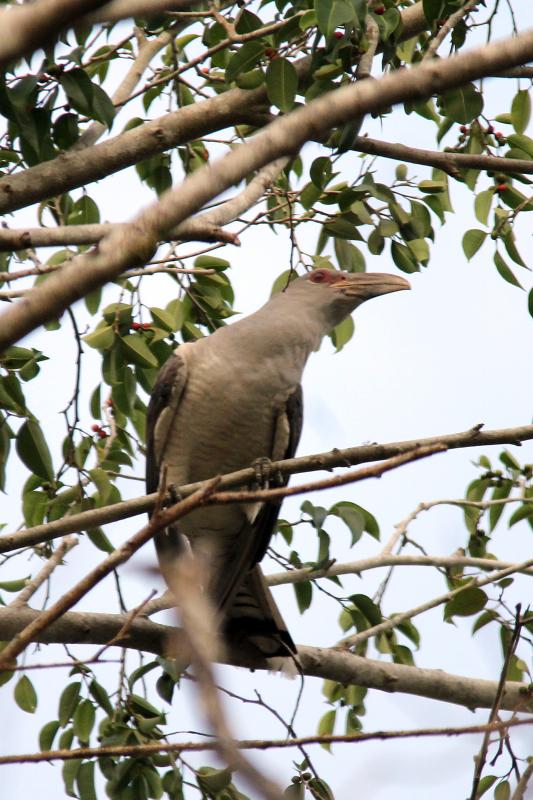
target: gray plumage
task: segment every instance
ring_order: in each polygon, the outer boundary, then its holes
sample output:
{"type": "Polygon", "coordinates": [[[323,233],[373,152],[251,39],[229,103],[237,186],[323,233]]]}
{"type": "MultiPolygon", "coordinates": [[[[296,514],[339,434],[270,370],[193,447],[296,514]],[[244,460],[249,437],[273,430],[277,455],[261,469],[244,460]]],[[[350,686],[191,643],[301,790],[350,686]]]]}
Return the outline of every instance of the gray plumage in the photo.
{"type": "MultiPolygon", "coordinates": [[[[351,274],[321,269],[293,281],[284,292],[273,296],[259,311],[204,338],[180,346],[160,371],[149,405],[147,424],[147,491],[156,491],[163,464],[167,469],[167,482],[177,487],[247,467],[260,458],[279,460],[294,455],[300,437],[302,422],[301,376],[309,354],[319,347],[321,339],[366,299],[410,287],[406,280],[397,276],[365,273],[351,274]]],[[[251,504],[198,508],[155,538],[162,573],[170,584],[174,560],[182,552],[186,538],[207,569],[204,587],[220,615],[224,636],[237,646],[246,647],[267,658],[295,654],[296,648],[279,613],[259,567],[276,524],[280,504],[251,504]]]]}

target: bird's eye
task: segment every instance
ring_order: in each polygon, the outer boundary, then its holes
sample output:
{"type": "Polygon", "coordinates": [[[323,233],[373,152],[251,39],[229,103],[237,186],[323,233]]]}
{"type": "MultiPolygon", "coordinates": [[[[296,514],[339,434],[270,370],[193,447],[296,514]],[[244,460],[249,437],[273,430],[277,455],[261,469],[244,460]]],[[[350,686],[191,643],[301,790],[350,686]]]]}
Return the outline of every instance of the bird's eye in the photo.
{"type": "Polygon", "coordinates": [[[317,283],[323,282],[326,278],[326,272],[323,270],[316,270],[311,274],[310,278],[312,282],[317,283]]]}

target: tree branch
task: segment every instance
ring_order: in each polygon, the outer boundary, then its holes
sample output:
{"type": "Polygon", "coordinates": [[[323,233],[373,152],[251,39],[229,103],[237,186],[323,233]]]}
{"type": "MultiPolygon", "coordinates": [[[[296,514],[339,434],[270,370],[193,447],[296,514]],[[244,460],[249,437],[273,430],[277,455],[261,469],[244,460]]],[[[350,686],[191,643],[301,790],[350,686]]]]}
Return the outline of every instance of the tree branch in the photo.
{"type": "MultiPolygon", "coordinates": [[[[291,584],[328,577],[352,574],[357,576],[366,571],[387,567],[404,566],[423,566],[447,568],[470,567],[484,570],[516,568],[520,565],[496,559],[451,555],[453,556],[437,556],[409,555],[399,554],[397,555],[379,555],[355,561],[342,563],[336,563],[325,569],[314,570],[309,568],[303,568],[274,573],[265,576],[269,586],[291,584]]],[[[533,569],[526,568],[516,571],[533,576],[533,569]]]]}
{"type": "Polygon", "coordinates": [[[216,478],[205,483],[203,488],[177,503],[169,509],[157,509],[148,524],[132,537],[111,553],[51,606],[42,612],[26,627],[18,633],[13,638],[0,653],[0,669],[9,669],[12,663],[31,641],[73,606],[99,582],[121,564],[128,560],[139,548],[159,531],[199,506],[214,490],[218,482],[216,478]]]}
{"type": "Polygon", "coordinates": [[[478,4],[479,0],[465,0],[464,5],[448,17],[439,30],[429,45],[425,54],[422,60],[429,60],[435,57],[440,46],[446,37],[467,14],[478,4]]]}
{"type": "Polygon", "coordinates": [[[339,642],[339,646],[346,647],[354,647],[378,634],[392,630],[399,624],[431,609],[448,602],[465,590],[473,587],[478,588],[500,580],[516,572],[520,572],[531,567],[533,563],[533,558],[492,573],[485,578],[479,579],[474,578],[464,583],[457,588],[405,612],[394,615],[394,617],[343,639],[339,642]]]}
{"type": "MultiPolygon", "coordinates": [[[[519,444],[524,441],[533,439],[533,424],[514,428],[484,431],[477,426],[465,432],[393,443],[361,446],[273,462],[272,470],[286,476],[311,471],[350,466],[389,458],[412,450],[418,447],[430,447],[436,444],[443,444],[449,449],[501,444],[519,444]]],[[[69,516],[25,530],[0,536],[0,552],[7,552],[53,539],[65,534],[84,530],[131,517],[150,511],[154,506],[157,499],[157,492],[141,497],[69,516]]],[[[253,466],[221,477],[219,489],[248,484],[256,478],[253,466]]],[[[181,497],[186,497],[203,486],[201,482],[176,488],[181,497]]]]}
{"type": "MultiPolygon", "coordinates": [[[[368,731],[341,735],[319,735],[276,740],[240,740],[235,743],[238,748],[244,750],[266,750],[276,748],[284,748],[299,747],[311,744],[353,743],[377,740],[385,741],[389,740],[427,737],[469,735],[478,733],[505,732],[510,728],[533,724],[530,719],[510,719],[488,725],[475,725],[447,728],[426,728],[403,731],[368,731]]],[[[162,741],[157,743],[149,743],[142,745],[106,745],[98,747],[85,747],[70,749],[44,751],[37,753],[30,753],[0,756],[0,765],[28,763],[38,763],[44,761],[63,761],[104,757],[125,757],[136,758],[161,753],[202,752],[215,749],[216,744],[208,742],[176,742],[170,743],[162,741]]]]}
{"type": "Polygon", "coordinates": [[[105,4],[106,0],[37,0],[28,5],[22,6],[18,5],[7,8],[0,12],[0,28],[2,35],[0,46],[0,68],[16,58],[29,53],[33,50],[45,45],[52,37],[88,12],[105,4]]]}
{"type": "MultiPolygon", "coordinates": [[[[10,305],[0,320],[0,351],[48,320],[57,317],[73,302],[91,291],[113,279],[128,267],[147,260],[151,257],[159,240],[169,230],[199,210],[204,204],[242,179],[245,175],[282,156],[297,152],[306,141],[321,135],[359,114],[371,112],[407,99],[423,99],[433,94],[481,77],[490,72],[523,63],[533,56],[533,30],[515,37],[455,56],[445,61],[433,61],[389,74],[378,80],[359,81],[354,85],[346,85],[318,97],[307,105],[277,119],[247,143],[233,150],[216,162],[197,171],[186,179],[182,185],[163,194],[160,200],[143,211],[129,224],[122,227],[102,240],[96,253],[89,253],[75,259],[58,275],[53,275],[19,302],[10,305]]],[[[189,112],[195,114],[197,106],[189,106],[180,113],[189,112]]],[[[215,99],[223,102],[227,95],[223,94],[215,99]]]]}
{"type": "MultiPolygon", "coordinates": [[[[249,121],[250,115],[267,102],[266,88],[262,87],[252,91],[233,89],[194,106],[180,109],[134,129],[118,135],[81,153],[67,152],[52,160],[0,180],[0,213],[11,211],[98,180],[156,154],[225,127],[249,121]]],[[[402,39],[407,39],[421,32],[427,25],[421,1],[402,11],[402,39]]],[[[305,57],[296,63],[301,81],[305,80],[312,67],[310,58],[305,57]]],[[[132,0],[118,0],[128,11],[132,6],[132,0]]],[[[143,9],[138,13],[144,13],[144,0],[142,0],[143,9]]]]}
{"type": "Polygon", "coordinates": [[[356,137],[352,149],[375,156],[379,156],[439,168],[445,171],[453,178],[461,179],[460,169],[478,169],[508,173],[533,174],[533,160],[504,158],[495,156],[433,151],[415,148],[398,143],[387,142],[366,137],[356,137]]]}
{"type": "MultiPolygon", "coordinates": [[[[497,681],[448,674],[438,669],[424,669],[361,657],[337,648],[318,648],[298,645],[298,655],[305,675],[332,680],[346,685],[353,684],[388,692],[400,692],[464,706],[471,709],[491,707],[497,690],[497,681]]],[[[98,645],[106,644],[117,634],[126,621],[126,616],[83,612],[67,612],[35,637],[36,641],[47,643],[93,644],[98,645]]],[[[131,622],[126,638],[121,642],[121,647],[171,657],[182,644],[182,632],[178,629],[152,622],[146,619],[137,618],[131,622]]],[[[40,612],[29,608],[14,609],[0,607],[0,640],[8,640],[37,618],[40,612]]],[[[507,682],[501,706],[505,710],[533,712],[533,695],[527,683],[507,682]]],[[[257,660],[241,650],[230,649],[224,663],[255,669],[268,669],[268,664],[257,660]]]]}

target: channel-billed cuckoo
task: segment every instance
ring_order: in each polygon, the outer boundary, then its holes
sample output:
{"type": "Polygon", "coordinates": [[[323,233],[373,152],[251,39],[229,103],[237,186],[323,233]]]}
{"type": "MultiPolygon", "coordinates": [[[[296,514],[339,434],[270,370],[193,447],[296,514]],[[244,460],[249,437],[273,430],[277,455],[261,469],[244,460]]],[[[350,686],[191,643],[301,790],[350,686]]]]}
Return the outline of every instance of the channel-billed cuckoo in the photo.
{"type": "MultiPolygon", "coordinates": [[[[374,273],[348,273],[318,268],[302,277],[296,279],[255,313],[204,338],[180,345],[159,373],[149,405],[147,424],[147,490],[154,493],[158,487],[162,470],[166,466],[166,481],[176,487],[247,467],[266,459],[274,461],[294,456],[302,428],[302,371],[311,352],[319,347],[322,338],[366,300],[410,287],[408,282],[399,276],[374,273]]],[[[259,568],[274,530],[281,503],[200,507],[155,537],[162,574],[172,586],[173,564],[184,548],[190,546],[206,569],[204,588],[220,616],[222,632],[227,641],[264,658],[295,655],[296,649],[259,568]]]]}

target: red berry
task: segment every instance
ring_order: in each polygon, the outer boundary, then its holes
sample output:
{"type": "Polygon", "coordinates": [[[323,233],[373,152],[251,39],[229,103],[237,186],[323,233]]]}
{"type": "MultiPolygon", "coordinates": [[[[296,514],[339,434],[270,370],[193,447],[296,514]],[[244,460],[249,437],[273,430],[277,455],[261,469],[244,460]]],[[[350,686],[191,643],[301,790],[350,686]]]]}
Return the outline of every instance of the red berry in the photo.
{"type": "Polygon", "coordinates": [[[134,330],[138,330],[142,328],[141,323],[137,322],[133,322],[130,327],[134,330]]]}
{"type": "Polygon", "coordinates": [[[100,439],[104,439],[108,437],[108,436],[107,432],[103,430],[99,430],[98,435],[100,439]]]}
{"type": "Polygon", "coordinates": [[[278,55],[278,51],[274,48],[268,47],[270,48],[266,48],[265,53],[266,57],[271,59],[277,56],[278,55]]]}
{"type": "Polygon", "coordinates": [[[204,67],[200,69],[200,72],[206,75],[208,75],[210,71],[208,67],[204,67]]]}
{"type": "Polygon", "coordinates": [[[338,39],[342,39],[344,35],[345,34],[341,31],[335,31],[334,33],[334,37],[338,39]]]}
{"type": "Polygon", "coordinates": [[[468,133],[469,128],[465,125],[461,125],[460,128],[461,133],[465,134],[468,133]]]}
{"type": "Polygon", "coordinates": [[[496,186],[496,190],[497,192],[501,192],[505,191],[508,187],[507,184],[506,184],[503,183],[496,186]]]}
{"type": "Polygon", "coordinates": [[[91,426],[91,430],[94,432],[97,432],[101,430],[101,426],[97,423],[95,423],[91,426]]]}
{"type": "Polygon", "coordinates": [[[139,326],[144,330],[148,330],[152,327],[151,324],[152,323],[146,322],[139,326]]]}
{"type": "Polygon", "coordinates": [[[500,131],[498,131],[494,134],[497,139],[500,140],[504,138],[504,134],[500,131]]]}
{"type": "Polygon", "coordinates": [[[385,6],[381,5],[377,6],[373,9],[375,14],[378,15],[383,15],[385,12],[386,11],[385,6]]]}

